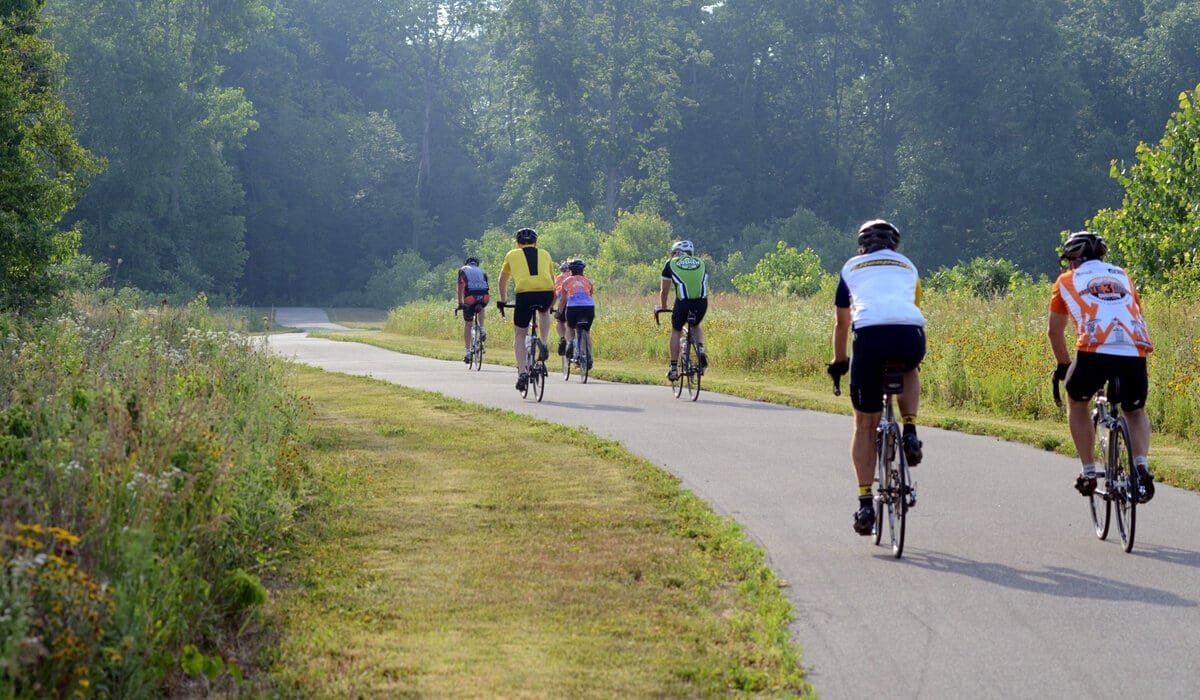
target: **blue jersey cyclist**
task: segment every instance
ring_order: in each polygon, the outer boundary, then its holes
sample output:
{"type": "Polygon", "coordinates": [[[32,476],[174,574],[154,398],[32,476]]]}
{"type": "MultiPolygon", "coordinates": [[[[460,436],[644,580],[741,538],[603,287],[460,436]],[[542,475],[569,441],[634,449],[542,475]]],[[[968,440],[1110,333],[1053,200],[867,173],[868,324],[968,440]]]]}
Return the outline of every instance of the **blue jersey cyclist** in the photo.
{"type": "Polygon", "coordinates": [[[695,325],[691,331],[701,367],[707,366],[708,360],[703,342],[703,334],[700,324],[708,309],[708,274],[704,261],[696,256],[693,242],[681,239],[672,244],[669,257],[662,271],[659,309],[666,309],[669,291],[674,288],[675,298],[672,314],[672,329],[669,342],[669,353],[670,361],[667,377],[671,382],[678,379],[678,363],[682,330],[687,321],[689,311],[695,315],[695,325]]]}
{"type": "Polygon", "coordinates": [[[486,305],[490,302],[488,276],[480,266],[478,257],[472,255],[466,258],[458,273],[458,302],[463,311],[464,329],[463,335],[465,351],[464,360],[469,365],[471,361],[471,354],[470,350],[472,322],[478,314],[481,331],[481,340],[486,340],[486,331],[484,325],[486,305]]]}
{"type": "MultiPolygon", "coordinates": [[[[536,308],[539,326],[544,335],[550,327],[549,312],[554,299],[554,280],[557,267],[548,252],[536,246],[538,234],[533,228],[522,228],[516,232],[515,238],[517,246],[506,254],[501,270],[499,281],[500,304],[506,303],[509,281],[513,280],[515,288],[514,322],[514,349],[518,370],[517,390],[522,391],[526,388],[529,370],[525,350],[525,340],[536,308]]],[[[543,340],[539,339],[539,352],[543,362],[548,356],[548,349],[543,340]]]]}
{"type": "Polygon", "coordinates": [[[920,387],[918,369],[926,350],[923,315],[919,308],[921,288],[917,269],[909,259],[896,251],[901,236],[898,229],[883,219],[863,223],[858,232],[858,253],[843,265],[835,299],[836,320],[833,342],[833,360],[827,369],[835,379],[850,373],[850,392],[854,415],[851,455],[858,484],[859,507],[854,514],[854,531],[861,535],[871,535],[875,522],[872,491],[875,456],[875,433],[882,414],[884,364],[901,364],[905,371],[899,405],[903,421],[903,445],[909,466],[916,466],[922,459],[922,444],[916,432],[920,387]],[[847,348],[851,330],[853,334],[852,363],[847,348]]]}

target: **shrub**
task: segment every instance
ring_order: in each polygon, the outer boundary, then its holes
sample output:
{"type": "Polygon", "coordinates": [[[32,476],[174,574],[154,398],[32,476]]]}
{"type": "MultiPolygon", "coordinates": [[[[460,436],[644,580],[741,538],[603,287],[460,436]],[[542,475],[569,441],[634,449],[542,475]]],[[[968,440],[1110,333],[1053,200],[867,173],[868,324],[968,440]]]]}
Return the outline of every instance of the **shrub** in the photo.
{"type": "Polygon", "coordinates": [[[810,296],[818,290],[822,275],[820,258],[810,248],[801,251],[789,246],[783,241],[779,241],[776,250],[759,260],[753,272],[736,275],[732,280],[733,284],[741,293],[763,295],[788,295],[805,297],[810,296]]]}

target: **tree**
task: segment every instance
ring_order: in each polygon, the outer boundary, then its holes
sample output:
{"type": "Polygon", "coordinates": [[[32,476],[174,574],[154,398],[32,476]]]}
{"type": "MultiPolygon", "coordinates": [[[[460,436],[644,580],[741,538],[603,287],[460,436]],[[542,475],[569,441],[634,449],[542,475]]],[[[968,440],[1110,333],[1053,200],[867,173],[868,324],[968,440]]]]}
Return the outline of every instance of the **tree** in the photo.
{"type": "Polygon", "coordinates": [[[743,294],[768,295],[788,295],[806,297],[816,293],[820,287],[822,271],[820,257],[810,249],[799,250],[789,246],[783,241],[779,241],[775,251],[760,259],[753,272],[736,275],[732,280],[733,285],[743,294]]]}
{"type": "Polygon", "coordinates": [[[63,85],[63,58],[48,40],[41,38],[43,0],[7,0],[0,4],[0,309],[26,311],[47,299],[58,290],[50,271],[55,264],[68,262],[78,251],[78,234],[58,232],[55,227],[74,203],[90,177],[99,171],[100,163],[75,142],[70,115],[58,93],[63,85]]]}
{"type": "Polygon", "coordinates": [[[1131,165],[1112,164],[1111,176],[1126,189],[1122,205],[1119,209],[1101,210],[1088,224],[1088,228],[1104,237],[1117,260],[1123,262],[1140,285],[1160,285],[1169,281],[1200,280],[1200,263],[1196,251],[1200,241],[1200,147],[1200,85],[1193,90],[1179,94],[1179,109],[1168,121],[1164,135],[1156,146],[1141,144],[1137,147],[1137,162],[1131,165]]]}

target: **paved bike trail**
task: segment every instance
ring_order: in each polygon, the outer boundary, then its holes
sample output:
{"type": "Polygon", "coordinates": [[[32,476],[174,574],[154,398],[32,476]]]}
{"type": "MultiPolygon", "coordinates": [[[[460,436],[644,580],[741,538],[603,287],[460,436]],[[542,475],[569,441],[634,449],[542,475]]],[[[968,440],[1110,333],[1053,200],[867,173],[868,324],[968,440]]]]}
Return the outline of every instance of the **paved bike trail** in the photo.
{"type": "Polygon", "coordinates": [[[926,460],[914,470],[920,501],[910,515],[905,555],[899,561],[850,530],[856,490],[848,461],[850,418],[705,393],[696,404],[672,397],[667,387],[617,384],[591,379],[586,386],[552,373],[542,404],[519,398],[513,368],[485,364],[481,372],[468,371],[463,364],[400,354],[365,345],[286,334],[270,336],[271,347],[288,358],[332,371],[372,377],[588,429],[614,439],[678,476],[686,487],[743,525],[748,535],[766,549],[771,567],[790,584],[785,590],[797,613],[792,627],[814,686],[824,698],[1041,698],[1194,697],[1200,681],[1200,495],[1165,486],[1140,513],[1134,554],[1094,537],[1083,500],[1072,489],[1076,460],[999,440],[926,428],[926,460]]]}

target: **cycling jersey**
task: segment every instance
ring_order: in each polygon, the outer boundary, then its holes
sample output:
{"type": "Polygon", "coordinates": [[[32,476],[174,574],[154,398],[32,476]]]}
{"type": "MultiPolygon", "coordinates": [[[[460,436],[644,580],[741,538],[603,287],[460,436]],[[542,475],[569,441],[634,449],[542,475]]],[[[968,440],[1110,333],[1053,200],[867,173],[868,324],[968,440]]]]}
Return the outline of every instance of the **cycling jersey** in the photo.
{"type": "Polygon", "coordinates": [[[554,289],[557,294],[561,294],[563,281],[572,276],[569,271],[564,271],[557,275],[554,281],[554,289]]]}
{"type": "Polygon", "coordinates": [[[549,253],[532,245],[517,247],[506,254],[500,274],[508,273],[515,282],[515,289],[517,293],[554,290],[554,272],[557,268],[549,253]]]}
{"type": "Polygon", "coordinates": [[[888,248],[850,258],[842,268],[834,304],[839,308],[850,308],[853,329],[879,325],[903,325],[924,326],[925,320],[919,307],[921,290],[917,269],[908,258],[888,248]]]}
{"type": "Polygon", "coordinates": [[[565,297],[567,307],[594,306],[594,285],[588,278],[582,275],[572,275],[563,281],[560,287],[561,294],[565,297]]]}
{"type": "Polygon", "coordinates": [[[459,268],[458,279],[459,288],[464,294],[479,293],[485,293],[489,291],[489,284],[486,272],[478,266],[474,265],[465,265],[459,268]]]}
{"type": "Polygon", "coordinates": [[[674,285],[677,300],[690,299],[707,299],[708,287],[708,277],[705,264],[701,259],[687,255],[670,258],[666,263],[662,272],[662,279],[672,281],[674,285]]]}
{"type": "Polygon", "coordinates": [[[1054,284],[1050,305],[1050,312],[1071,316],[1077,330],[1076,347],[1078,351],[1124,356],[1145,357],[1153,348],[1145,321],[1142,314],[1139,295],[1127,273],[1123,269],[1100,260],[1089,260],[1060,275],[1054,284]]]}

